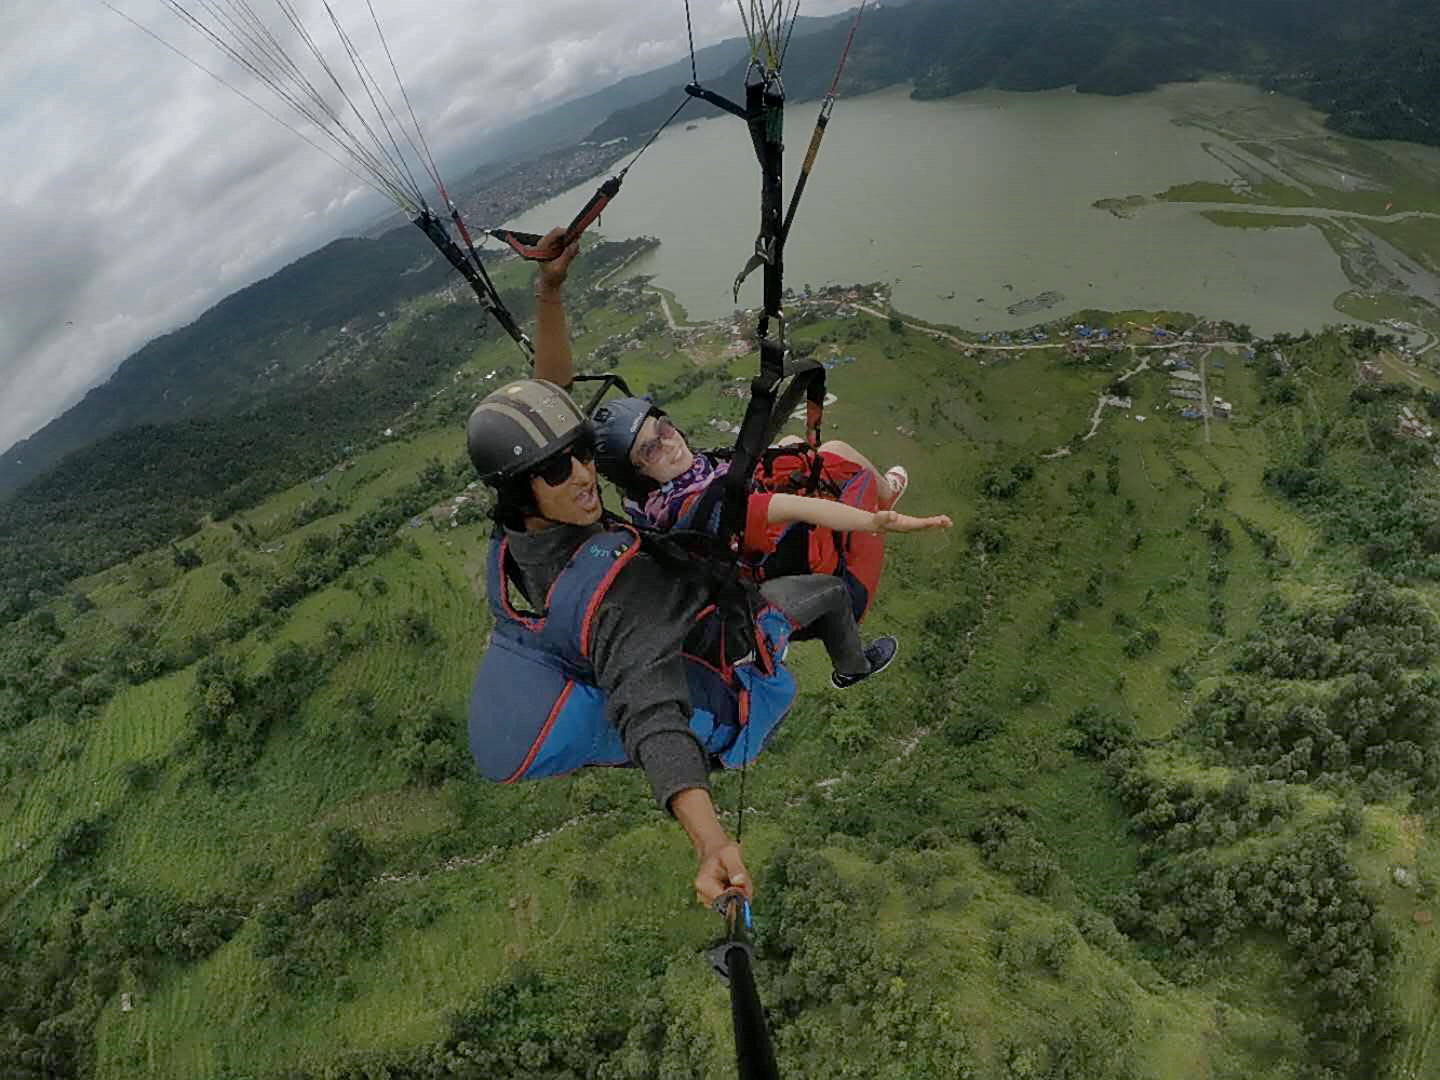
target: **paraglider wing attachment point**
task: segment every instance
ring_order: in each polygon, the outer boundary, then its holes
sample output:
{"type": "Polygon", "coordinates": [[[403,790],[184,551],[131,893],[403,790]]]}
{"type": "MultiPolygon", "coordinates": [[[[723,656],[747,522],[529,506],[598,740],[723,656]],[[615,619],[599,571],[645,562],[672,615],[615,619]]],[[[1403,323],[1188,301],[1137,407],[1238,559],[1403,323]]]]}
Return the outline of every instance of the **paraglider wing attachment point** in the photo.
{"type": "Polygon", "coordinates": [[[748,119],[748,114],[745,108],[733,102],[717,93],[692,82],[685,87],[685,92],[692,97],[700,98],[742,119],[748,119]]]}

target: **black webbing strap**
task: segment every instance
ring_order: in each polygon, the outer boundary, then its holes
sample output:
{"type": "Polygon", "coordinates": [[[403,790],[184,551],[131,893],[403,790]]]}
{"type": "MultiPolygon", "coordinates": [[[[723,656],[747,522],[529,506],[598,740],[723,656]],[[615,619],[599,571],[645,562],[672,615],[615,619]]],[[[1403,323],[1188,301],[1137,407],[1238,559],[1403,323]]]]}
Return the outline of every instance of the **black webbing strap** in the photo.
{"type": "MultiPolygon", "coordinates": [[[[826,391],[825,370],[820,363],[806,359],[791,362],[789,372],[782,370],[781,378],[772,382],[769,372],[765,370],[751,382],[751,395],[727,473],[712,489],[718,488],[721,501],[720,533],[733,553],[738,554],[740,539],[744,531],[748,497],[755,468],[761,462],[794,410],[805,401],[807,441],[812,448],[818,447],[826,391]]],[[[765,363],[766,343],[779,347],[779,342],[762,341],[762,368],[765,363]]],[[[817,454],[811,490],[818,479],[819,459],[817,454]]]]}
{"type": "Polygon", "coordinates": [[[748,497],[754,468],[768,444],[767,434],[770,429],[776,400],[776,386],[767,375],[762,374],[751,381],[750,398],[741,426],[730,468],[717,486],[721,502],[720,535],[733,555],[738,555],[745,524],[748,497]]]}
{"type": "MultiPolygon", "coordinates": [[[[732,552],[738,554],[752,472],[767,446],[776,423],[784,422],[784,414],[775,417],[780,386],[786,375],[783,311],[783,246],[780,232],[783,221],[783,133],[784,91],[778,73],[766,70],[746,84],[746,104],[743,111],[761,170],[761,222],[752,259],[764,264],[763,306],[757,329],[761,371],[751,383],[750,398],[737,440],[732,466],[722,482],[721,532],[732,552]]],[[[740,114],[741,110],[709,92],[693,86],[686,90],[740,114]]]]}
{"type": "Polygon", "coordinates": [[[411,221],[425,234],[469,284],[483,307],[501,326],[527,356],[533,355],[533,346],[529,338],[522,330],[504,303],[477,254],[467,255],[452,238],[441,219],[432,211],[427,208],[411,221]]]}
{"type": "Polygon", "coordinates": [[[570,386],[564,388],[573,393],[577,390],[580,383],[597,382],[601,384],[598,390],[594,392],[582,410],[587,419],[592,417],[603,398],[612,387],[618,389],[626,397],[633,396],[625,380],[618,374],[610,372],[599,374],[581,374],[575,375],[570,386]]]}
{"type": "Polygon", "coordinates": [[[783,296],[783,190],[782,186],[783,150],[784,89],[777,74],[767,73],[764,78],[746,84],[747,123],[762,174],[761,199],[761,226],[756,242],[756,255],[764,261],[763,311],[760,326],[762,345],[762,371],[770,370],[779,378],[783,359],[783,347],[773,356],[767,359],[763,350],[768,319],[780,319],[783,296]]]}
{"type": "Polygon", "coordinates": [[[817,445],[823,414],[826,390],[826,374],[823,365],[812,359],[796,359],[792,357],[787,363],[786,382],[780,393],[765,444],[770,446],[778,437],[786,422],[803,401],[806,409],[805,424],[807,440],[812,446],[817,445]]]}

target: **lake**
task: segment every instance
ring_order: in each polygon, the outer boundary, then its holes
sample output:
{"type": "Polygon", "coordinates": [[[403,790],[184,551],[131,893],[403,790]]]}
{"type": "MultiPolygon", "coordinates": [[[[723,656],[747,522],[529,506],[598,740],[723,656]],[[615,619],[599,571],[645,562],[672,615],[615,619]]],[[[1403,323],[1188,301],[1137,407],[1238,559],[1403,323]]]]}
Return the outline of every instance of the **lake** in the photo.
{"type": "MultiPolygon", "coordinates": [[[[1300,102],[1229,83],[1197,83],[1117,99],[1059,91],[1025,94],[984,90],[941,101],[915,102],[902,87],[839,102],[788,243],[786,284],[888,281],[896,307],[923,318],[971,328],[1013,328],[1081,309],[1176,309],[1248,323],[1264,334],[1343,321],[1333,302],[1351,286],[1336,254],[1317,228],[1235,229],[1218,226],[1184,203],[1152,203],[1130,219],[1095,207],[1096,201],[1157,193],[1188,181],[1234,182],[1246,147],[1207,126],[1212,118],[1247,116],[1268,128],[1316,134],[1318,117],[1300,102]]],[[[731,282],[751,251],[758,218],[759,176],[744,123],[722,116],[671,128],[633,170],[599,226],[604,235],[656,235],[662,246],[630,267],[675,293],[692,318],[711,319],[732,311],[731,282]]],[[[517,220],[520,227],[540,231],[569,219],[595,188],[593,181],[540,205],[517,220]]],[[[787,197],[807,144],[818,106],[807,102],[787,110],[787,197]]],[[[759,305],[759,271],[740,294],[742,306],[759,305]]]]}

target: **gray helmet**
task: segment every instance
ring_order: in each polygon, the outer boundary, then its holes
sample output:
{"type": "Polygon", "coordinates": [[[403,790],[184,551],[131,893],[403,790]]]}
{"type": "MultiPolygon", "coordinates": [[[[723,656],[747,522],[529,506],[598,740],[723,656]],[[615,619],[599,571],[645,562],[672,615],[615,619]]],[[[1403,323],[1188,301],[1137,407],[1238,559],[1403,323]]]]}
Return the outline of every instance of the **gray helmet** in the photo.
{"type": "Polygon", "coordinates": [[[591,420],[594,433],[597,469],[601,474],[624,490],[631,489],[644,479],[630,460],[629,456],[642,425],[647,417],[665,415],[664,411],[645,398],[633,397],[622,397],[603,403],[592,412],[591,420]]]}
{"type": "Polygon", "coordinates": [[[467,423],[467,450],[480,478],[491,486],[522,475],[574,441],[588,426],[581,410],[563,389],[545,380],[525,379],[507,385],[489,394],[473,411],[467,423]]]}

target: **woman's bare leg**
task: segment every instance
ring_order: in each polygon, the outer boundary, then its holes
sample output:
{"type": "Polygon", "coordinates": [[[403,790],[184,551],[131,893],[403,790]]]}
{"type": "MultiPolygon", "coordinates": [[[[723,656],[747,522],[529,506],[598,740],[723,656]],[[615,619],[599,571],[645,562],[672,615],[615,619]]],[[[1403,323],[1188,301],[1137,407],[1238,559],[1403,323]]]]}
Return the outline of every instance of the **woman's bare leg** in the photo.
{"type": "Polygon", "coordinates": [[[884,473],[880,470],[867,458],[850,444],[840,440],[833,440],[822,444],[819,449],[849,461],[871,472],[875,477],[878,485],[879,505],[881,509],[888,509],[899,494],[892,486],[884,473]]]}

